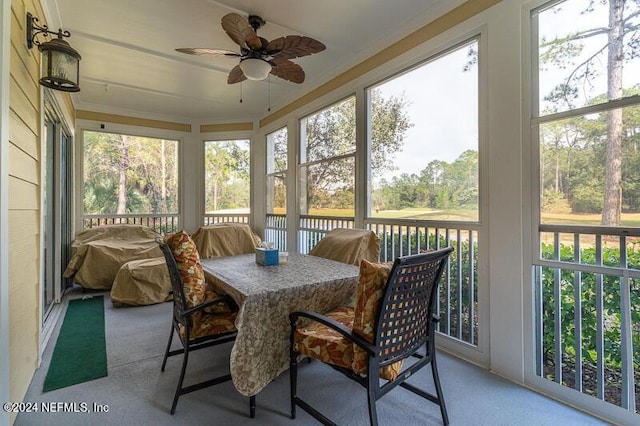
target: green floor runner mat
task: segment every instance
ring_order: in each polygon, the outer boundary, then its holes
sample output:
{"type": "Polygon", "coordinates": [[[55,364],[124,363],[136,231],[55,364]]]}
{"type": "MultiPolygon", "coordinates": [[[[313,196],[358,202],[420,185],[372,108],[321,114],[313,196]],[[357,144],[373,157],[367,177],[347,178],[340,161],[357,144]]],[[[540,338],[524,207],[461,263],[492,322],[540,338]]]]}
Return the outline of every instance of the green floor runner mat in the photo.
{"type": "Polygon", "coordinates": [[[107,363],[105,333],[104,306],[103,296],[95,296],[84,299],[76,299],[70,300],[60,332],[57,340],[43,388],[43,392],[61,388],[107,376],[107,363]]]}

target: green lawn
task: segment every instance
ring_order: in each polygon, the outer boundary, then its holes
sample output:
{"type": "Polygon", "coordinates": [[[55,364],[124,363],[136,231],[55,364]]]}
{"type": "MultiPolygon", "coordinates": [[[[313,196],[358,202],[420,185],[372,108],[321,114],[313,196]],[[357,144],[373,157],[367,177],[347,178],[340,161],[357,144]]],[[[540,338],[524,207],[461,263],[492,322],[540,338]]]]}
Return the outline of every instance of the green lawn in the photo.
{"type": "MultiPolygon", "coordinates": [[[[542,223],[547,224],[585,225],[601,225],[601,214],[583,214],[561,213],[542,213],[542,223]]],[[[621,216],[621,225],[627,227],[636,227],[640,226],[640,213],[623,213],[621,216]]]]}
{"type": "MultiPolygon", "coordinates": [[[[455,209],[445,210],[422,208],[409,208],[398,210],[381,210],[373,213],[371,217],[375,218],[398,219],[435,220],[470,221],[478,221],[478,214],[476,210],[455,209]]],[[[542,214],[542,222],[546,224],[589,225],[600,225],[601,215],[597,214],[548,213],[542,214]]],[[[354,213],[352,209],[311,209],[309,215],[315,216],[338,217],[353,217],[354,213]]],[[[622,216],[622,226],[631,227],[640,227],[640,213],[624,213],[622,216]]],[[[284,209],[276,209],[275,214],[285,214],[284,209]]]]}

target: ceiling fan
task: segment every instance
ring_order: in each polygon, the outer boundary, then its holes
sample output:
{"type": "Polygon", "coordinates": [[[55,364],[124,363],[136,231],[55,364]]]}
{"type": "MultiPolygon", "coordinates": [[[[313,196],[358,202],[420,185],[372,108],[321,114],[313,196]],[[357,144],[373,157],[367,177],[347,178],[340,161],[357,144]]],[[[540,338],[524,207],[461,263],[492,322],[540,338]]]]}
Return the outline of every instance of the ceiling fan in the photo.
{"type": "Polygon", "coordinates": [[[295,35],[289,35],[269,41],[257,35],[257,30],[266,23],[260,16],[251,15],[246,19],[235,13],[224,15],[221,21],[221,25],[229,37],[240,46],[240,53],[230,50],[214,48],[176,48],[178,52],[195,55],[218,55],[236,57],[240,57],[240,63],[233,68],[226,79],[228,84],[238,83],[247,79],[262,80],[266,78],[269,73],[285,80],[301,84],[305,79],[304,69],[289,59],[310,55],[325,50],[324,44],[310,37],[295,35]]]}

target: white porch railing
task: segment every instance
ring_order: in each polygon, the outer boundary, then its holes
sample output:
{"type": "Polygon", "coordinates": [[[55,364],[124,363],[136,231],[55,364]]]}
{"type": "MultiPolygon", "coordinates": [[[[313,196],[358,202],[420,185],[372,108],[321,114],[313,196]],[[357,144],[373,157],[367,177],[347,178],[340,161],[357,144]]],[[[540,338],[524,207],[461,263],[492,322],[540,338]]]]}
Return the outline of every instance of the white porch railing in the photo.
{"type": "Polygon", "coordinates": [[[540,256],[533,266],[533,286],[536,340],[536,375],[636,413],[640,405],[640,230],[632,228],[611,228],[580,226],[540,225],[541,243],[540,256]]]}
{"type": "Polygon", "coordinates": [[[92,228],[109,225],[120,224],[133,224],[146,226],[153,229],[161,234],[171,233],[180,230],[180,222],[178,214],[125,214],[123,215],[83,215],[83,229],[86,230],[92,228]]]}
{"type": "Polygon", "coordinates": [[[381,240],[381,261],[392,261],[398,257],[451,246],[454,250],[449,259],[439,287],[439,297],[437,303],[437,312],[440,317],[438,332],[472,345],[478,345],[478,284],[479,225],[473,223],[424,221],[389,219],[367,219],[364,225],[375,232],[381,240]]]}
{"type": "MultiPolygon", "coordinates": [[[[478,293],[477,289],[478,241],[479,225],[466,223],[383,219],[367,219],[364,226],[374,231],[381,240],[381,261],[393,261],[396,257],[418,253],[427,250],[453,246],[454,250],[451,256],[439,289],[438,310],[440,317],[439,331],[455,339],[474,345],[478,345],[478,293]]],[[[298,250],[302,253],[308,253],[326,233],[335,228],[354,228],[354,217],[335,217],[301,216],[298,229],[298,250]]],[[[265,239],[275,242],[280,251],[286,246],[286,220],[284,215],[267,215],[265,239]]]]}
{"type": "Polygon", "coordinates": [[[250,213],[206,213],[204,216],[203,226],[213,225],[219,223],[239,223],[250,224],[250,213]]]}
{"type": "Polygon", "coordinates": [[[286,215],[282,214],[267,214],[264,235],[264,241],[273,242],[275,247],[282,251],[287,251],[287,226],[286,215]]]}

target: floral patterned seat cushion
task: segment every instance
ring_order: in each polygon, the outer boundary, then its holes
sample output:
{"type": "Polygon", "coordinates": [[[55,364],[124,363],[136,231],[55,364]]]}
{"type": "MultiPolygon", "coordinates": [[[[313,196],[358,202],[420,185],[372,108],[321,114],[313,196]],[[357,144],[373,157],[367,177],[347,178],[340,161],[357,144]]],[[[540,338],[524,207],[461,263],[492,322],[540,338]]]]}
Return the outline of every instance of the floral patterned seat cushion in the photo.
{"type": "MultiPolygon", "coordinates": [[[[359,280],[356,289],[353,327],[353,331],[371,343],[374,343],[374,331],[381,303],[386,289],[386,285],[393,263],[373,263],[363,259],[360,264],[359,280]]],[[[367,353],[359,347],[354,345],[353,363],[351,367],[357,373],[366,373],[367,365],[367,353]]],[[[404,361],[400,361],[380,369],[380,376],[388,380],[392,380],[396,378],[402,367],[404,361]]]]}
{"type": "MultiPolygon", "coordinates": [[[[203,270],[195,243],[184,230],[167,236],[166,242],[171,250],[182,278],[186,303],[189,308],[194,307],[221,296],[211,288],[207,286],[203,270]]],[[[200,337],[235,330],[234,322],[236,309],[223,302],[204,309],[206,312],[197,312],[190,316],[191,337],[200,337]],[[212,330],[221,330],[216,333],[212,330]]],[[[184,337],[184,330],[180,332],[184,337]]]]}
{"type": "MultiPolygon", "coordinates": [[[[225,313],[214,313],[212,314],[204,313],[197,316],[197,321],[192,321],[190,328],[190,338],[192,339],[215,335],[236,331],[235,320],[238,312],[229,312],[225,313]]],[[[180,324],[180,333],[183,338],[185,337],[185,332],[184,327],[180,324]]]]}
{"type": "MultiPolygon", "coordinates": [[[[360,267],[360,274],[355,296],[355,308],[343,307],[337,308],[324,315],[333,319],[351,329],[373,344],[374,329],[392,263],[374,263],[362,260],[360,267]]],[[[316,322],[311,321],[309,325],[297,328],[294,334],[294,349],[300,353],[322,361],[331,364],[351,369],[357,373],[366,374],[367,368],[367,353],[362,349],[349,341],[340,334],[332,329],[316,322]]],[[[402,368],[403,360],[379,369],[380,377],[389,380],[395,379],[402,368]]]]}
{"type": "Polygon", "coordinates": [[[206,291],[206,286],[204,274],[198,253],[195,244],[188,234],[184,230],[167,236],[166,242],[171,250],[182,278],[183,284],[183,289],[188,307],[194,307],[200,305],[205,301],[206,291]]]}
{"type": "MultiPolygon", "coordinates": [[[[351,368],[353,357],[353,344],[336,331],[324,325],[312,321],[308,325],[299,327],[295,330],[294,337],[294,349],[299,353],[324,362],[346,368],[351,368]]],[[[324,315],[350,328],[352,327],[354,315],[352,308],[346,307],[342,307],[332,310],[324,315]]]]}

